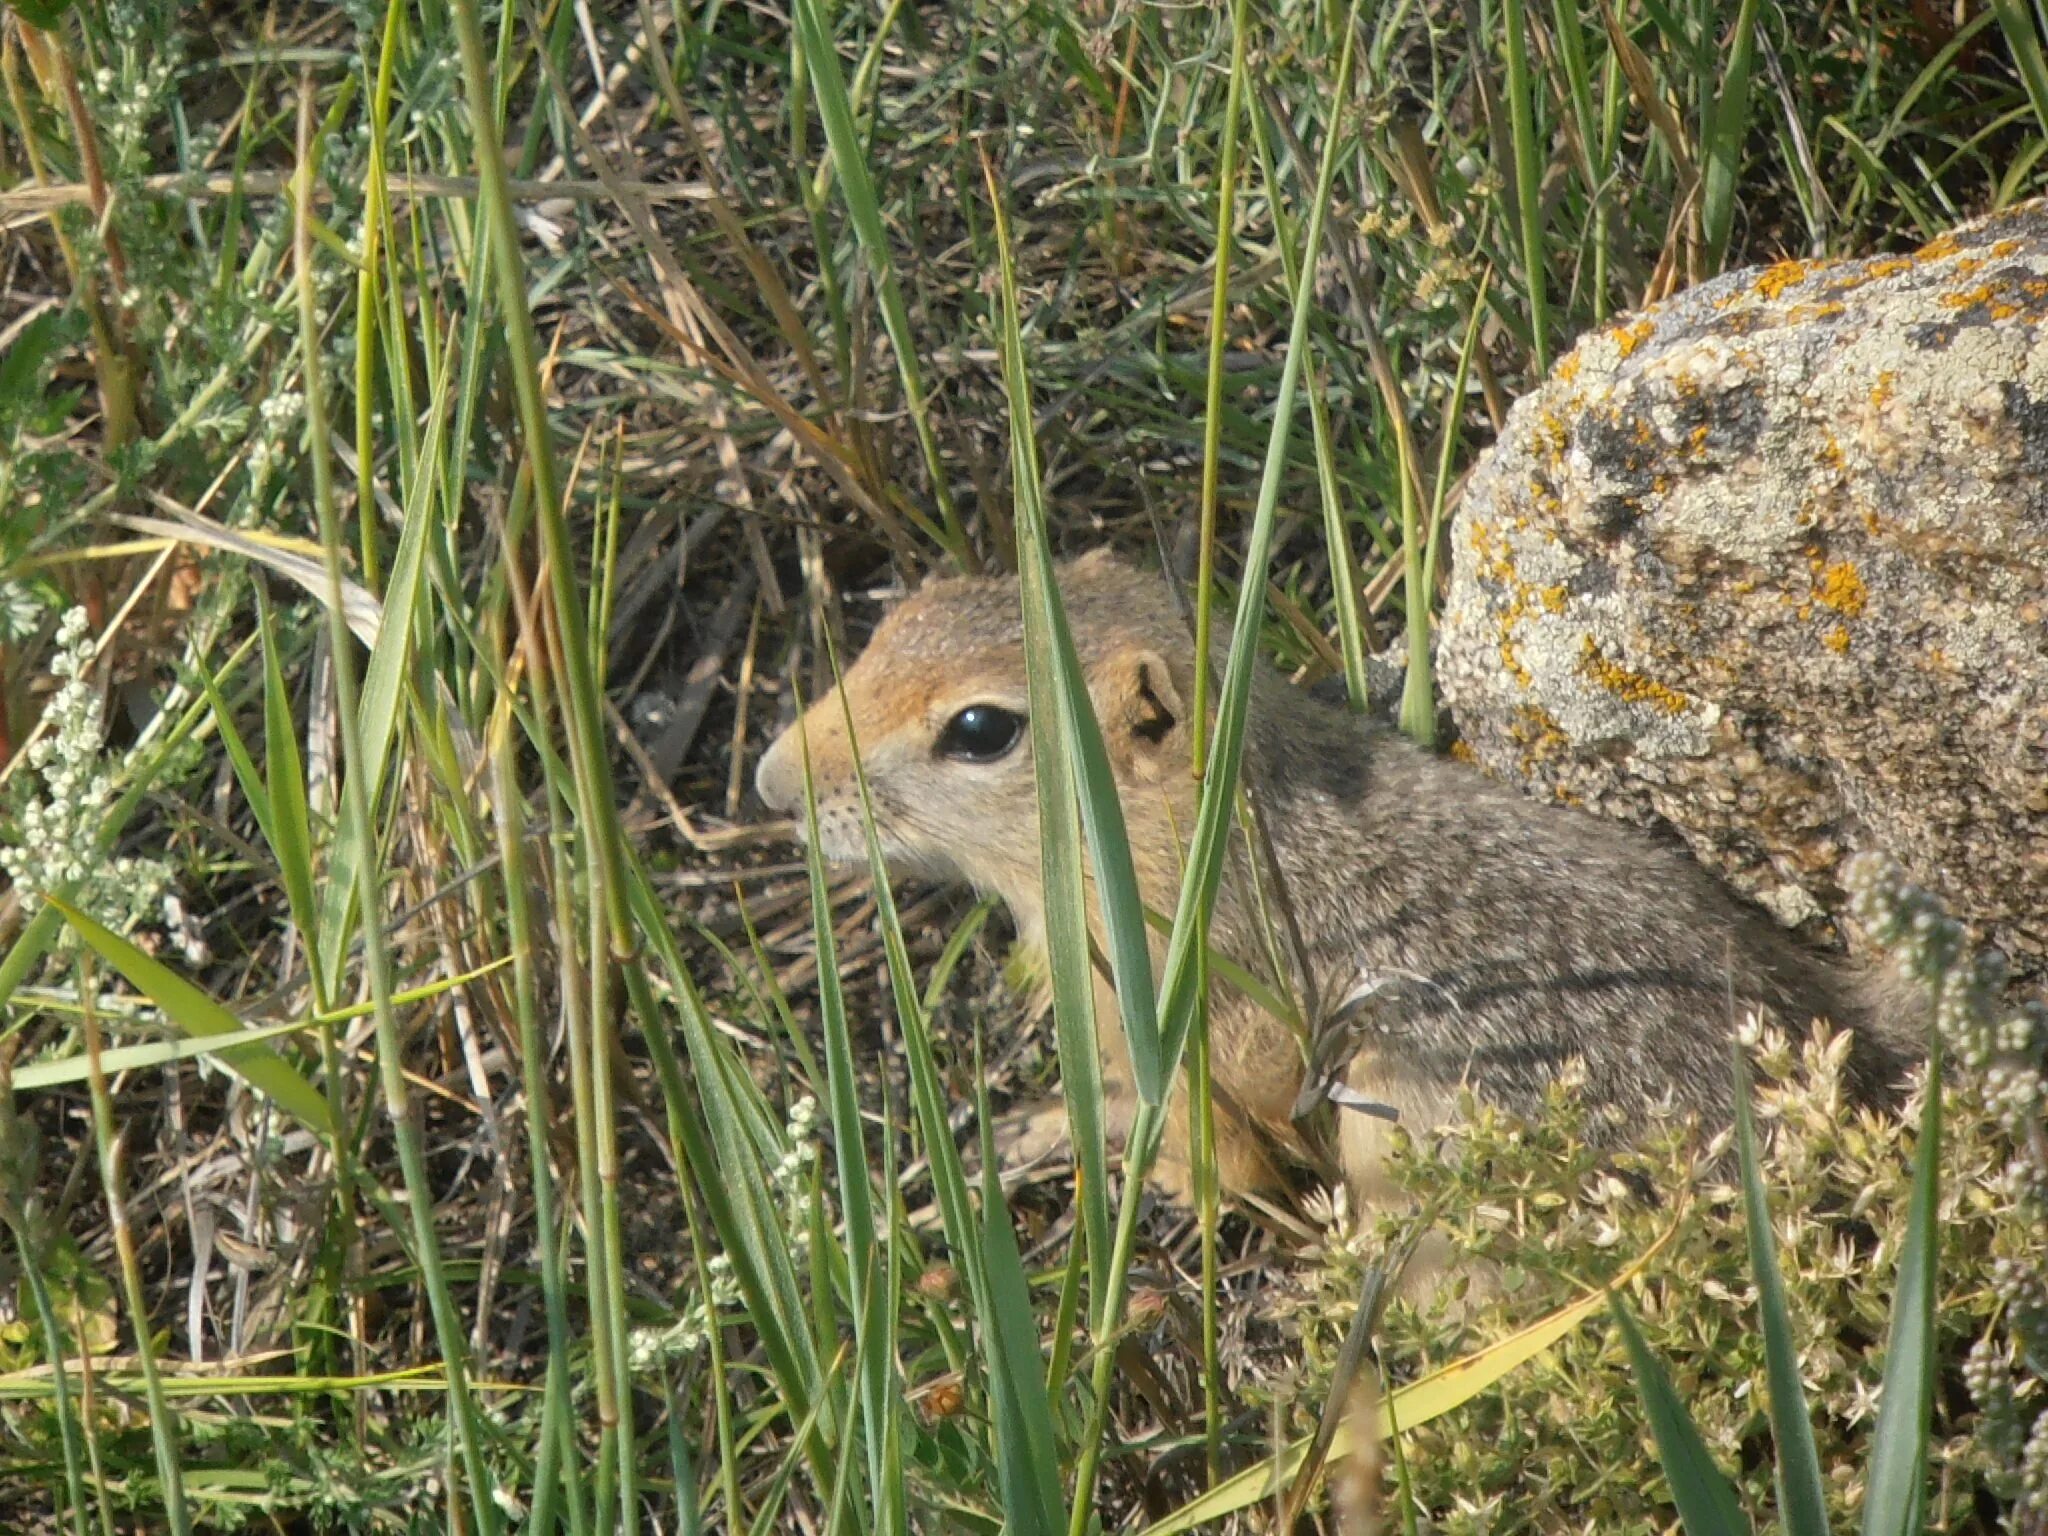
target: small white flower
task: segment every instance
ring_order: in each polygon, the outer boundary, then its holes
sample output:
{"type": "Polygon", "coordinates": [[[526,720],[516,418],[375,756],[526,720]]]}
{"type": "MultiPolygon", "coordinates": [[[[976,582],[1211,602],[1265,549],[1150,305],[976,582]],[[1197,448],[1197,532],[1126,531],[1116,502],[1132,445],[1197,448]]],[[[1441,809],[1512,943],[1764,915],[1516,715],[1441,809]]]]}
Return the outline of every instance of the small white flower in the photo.
{"type": "Polygon", "coordinates": [[[0,829],[0,867],[32,904],[42,892],[69,891],[77,902],[122,932],[151,915],[169,884],[169,869],[154,860],[105,860],[98,843],[114,781],[101,765],[104,735],[101,698],[88,675],[94,647],[85,610],[74,607],[61,616],[56,632],[58,650],[49,670],[61,681],[45,707],[44,734],[25,754],[28,769],[40,780],[40,793],[22,804],[12,829],[0,829]]]}

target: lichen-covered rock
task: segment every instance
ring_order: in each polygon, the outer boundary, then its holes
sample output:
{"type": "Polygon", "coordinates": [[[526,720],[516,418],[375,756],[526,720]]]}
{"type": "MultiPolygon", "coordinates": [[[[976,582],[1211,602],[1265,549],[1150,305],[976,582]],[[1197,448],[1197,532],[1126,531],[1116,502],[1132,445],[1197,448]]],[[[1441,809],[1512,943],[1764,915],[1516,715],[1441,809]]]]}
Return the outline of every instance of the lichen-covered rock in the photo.
{"type": "Polygon", "coordinates": [[[1800,262],[1730,274],[1585,339],[1510,416],[1501,440],[1473,476],[1453,529],[1454,577],[1439,642],[1439,675],[1465,744],[1488,768],[1611,815],[1669,822],[1702,858],[1792,923],[1839,908],[1838,867],[1859,846],[1886,849],[2009,952],[2022,974],[2048,972],[2048,204],[2036,203],[1944,235],[1913,255],[1829,264],[1800,262]]]}

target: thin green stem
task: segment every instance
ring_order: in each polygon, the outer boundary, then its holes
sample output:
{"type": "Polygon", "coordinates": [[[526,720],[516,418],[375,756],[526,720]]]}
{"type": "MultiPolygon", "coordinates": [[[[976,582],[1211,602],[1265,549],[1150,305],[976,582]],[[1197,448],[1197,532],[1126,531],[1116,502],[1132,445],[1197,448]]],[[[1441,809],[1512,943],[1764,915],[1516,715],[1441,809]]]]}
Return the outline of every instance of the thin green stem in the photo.
{"type": "Polygon", "coordinates": [[[1199,551],[1195,593],[1196,637],[1191,717],[1198,723],[1192,741],[1192,772],[1198,782],[1206,772],[1214,550],[1218,502],[1230,270],[1234,236],[1240,122],[1243,116],[1248,0],[1233,0],[1231,12],[1232,46],[1220,167],[1205,389],[1202,472],[1199,507],[1199,551]]]}
{"type": "MultiPolygon", "coordinates": [[[[1196,989],[1204,969],[1194,952],[1205,949],[1207,921],[1216,893],[1243,748],[1245,716],[1274,520],[1285,470],[1292,415],[1307,345],[1313,278],[1324,231],[1353,74],[1358,1],[1354,0],[1346,25],[1327,134],[1293,293],[1289,341],[1275,403],[1261,485],[1248,542],[1244,581],[1216,727],[1217,751],[1202,790],[1194,838],[1166,962],[1160,1017],[1164,1021],[1163,1064],[1168,1084],[1176,1074],[1196,1009],[1196,989]]],[[[1092,1518],[1115,1359],[1113,1340],[1121,1324],[1144,1177],[1156,1158],[1165,1126],[1165,1098],[1157,1102],[1141,1100],[1126,1147],[1124,1177],[1102,1324],[1097,1331],[1090,1415],[1077,1462],[1069,1536],[1085,1536],[1092,1518]]]]}
{"type": "MultiPolygon", "coordinates": [[[[1207,768],[1211,628],[1230,272],[1234,236],[1240,124],[1244,110],[1248,0],[1234,0],[1230,10],[1231,54],[1219,172],[1205,393],[1198,560],[1195,594],[1196,635],[1192,717],[1197,723],[1192,742],[1192,773],[1199,784],[1207,768]]],[[[1204,964],[1197,982],[1198,1001],[1189,1063],[1190,1161],[1201,1233],[1203,1386],[1206,1465],[1212,1483],[1221,1469],[1221,1379],[1218,1343],[1218,1185],[1207,1007],[1207,978],[1204,964]]]]}
{"type": "MultiPolygon", "coordinates": [[[[74,1536],[86,1536],[86,1498],[80,1439],[80,1418],[72,1399],[62,1331],[43,1272],[45,1244],[33,1243],[30,1228],[33,1219],[10,1198],[6,1206],[6,1220],[14,1238],[20,1265],[42,1333],[51,1372],[54,1413],[57,1420],[74,1536]]],[[[11,1107],[0,1103],[0,1117],[12,1117],[11,1107]]],[[[0,1095],[11,1095],[11,1088],[0,1082],[0,1095]]]]}
{"type": "MultiPolygon", "coordinates": [[[[519,816],[526,802],[519,792],[507,716],[500,715],[491,742],[492,797],[505,906],[506,934],[513,960],[513,1006],[519,1038],[535,1228],[534,1244],[539,1255],[548,1334],[550,1408],[573,1422],[571,1351],[575,1338],[568,1312],[568,1283],[563,1267],[549,1139],[553,1117],[547,1070],[548,1049],[541,1026],[534,958],[541,950],[526,867],[525,828],[519,816]]],[[[571,1455],[560,1458],[570,1528],[574,1536],[586,1536],[592,1528],[578,1457],[571,1455]]],[[[554,1522],[544,1518],[556,1495],[551,1482],[535,1488],[535,1529],[548,1530],[554,1522]]]]}
{"type": "Polygon", "coordinates": [[[92,956],[81,954],[78,971],[81,1017],[88,1061],[93,1127],[109,1221],[150,1415],[149,1431],[162,1487],[165,1519],[174,1536],[189,1536],[191,1528],[175,1431],[176,1421],[163,1390],[139,1259],[122,1189],[122,1160],[106,1076],[101,1064],[102,1036],[95,999],[95,969],[92,956]]]}
{"type": "Polygon", "coordinates": [[[1532,358],[1537,374],[1549,372],[1547,275],[1545,268],[1542,209],[1543,159],[1536,138],[1534,88],[1528,56],[1527,18],[1522,0],[1503,0],[1503,24],[1507,74],[1506,84],[1512,141],[1532,358]]]}
{"type": "MultiPolygon", "coordinates": [[[[371,990],[382,1092],[397,1147],[413,1232],[413,1249],[427,1291],[478,1529],[491,1536],[502,1528],[484,1451],[481,1418],[468,1381],[466,1332],[451,1292],[433,1220],[433,1197],[418,1128],[412,1114],[395,1009],[393,969],[381,918],[384,891],[366,782],[374,770],[367,759],[359,711],[360,692],[343,599],[342,542],[330,454],[317,293],[313,269],[312,198],[320,142],[314,132],[314,92],[309,68],[301,79],[297,173],[294,185],[294,269],[304,366],[302,372],[317,516],[327,575],[326,611],[343,756],[342,811],[346,834],[361,851],[356,874],[361,945],[371,990]]],[[[451,1511],[458,1500],[450,1487],[451,1511]]]]}

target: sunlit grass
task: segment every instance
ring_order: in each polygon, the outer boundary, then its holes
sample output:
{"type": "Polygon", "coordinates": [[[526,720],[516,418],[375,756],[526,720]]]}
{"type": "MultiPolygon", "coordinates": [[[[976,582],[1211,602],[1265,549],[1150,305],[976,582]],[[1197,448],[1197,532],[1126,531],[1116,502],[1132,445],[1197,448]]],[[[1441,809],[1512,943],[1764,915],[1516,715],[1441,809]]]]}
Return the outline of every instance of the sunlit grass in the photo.
{"type": "MultiPolygon", "coordinates": [[[[62,609],[86,612],[110,721],[95,859],[161,857],[189,917],[118,924],[82,881],[0,907],[0,1041],[16,1090],[0,1125],[0,1203],[21,1318],[0,1334],[0,1501],[76,1530],[262,1522],[332,1528],[1070,1531],[1136,1527],[1147,1499],[1240,1522],[1289,1488],[1330,1381],[1277,1389],[1270,1306],[1307,1258],[1203,1203],[1196,1320],[1133,1385],[1183,1250],[1139,1191],[1182,1060],[1205,1061],[1206,911],[1233,811],[1253,658],[1271,652],[1365,701],[1370,657],[1405,656],[1404,728],[1433,739],[1430,627],[1460,482],[1509,402],[1586,328],[1737,261],[1899,246],[2038,188],[2048,83],[2034,12],[1999,2],[1941,36],[1885,12],[1675,5],[929,6],[353,6],[254,11],[134,1],[14,6],[0,55],[0,613],[11,840],[62,609]],[[987,976],[985,916],[826,869],[727,810],[792,691],[828,686],[890,577],[973,568],[1022,572],[1045,845],[1054,1046],[1079,1176],[1006,1197],[971,1128],[1019,1083],[962,978],[987,976]],[[1199,633],[1231,624],[1227,666],[1199,676],[1204,788],[1179,910],[1144,913],[1055,581],[1054,556],[1103,541],[1149,550],[1194,528],[1199,633]],[[1091,928],[1113,980],[1144,1106],[1121,1163],[1104,1137],[1091,928]]],[[[1592,1313],[1598,1294],[1554,1286],[1520,1318],[1592,1313]]]]}

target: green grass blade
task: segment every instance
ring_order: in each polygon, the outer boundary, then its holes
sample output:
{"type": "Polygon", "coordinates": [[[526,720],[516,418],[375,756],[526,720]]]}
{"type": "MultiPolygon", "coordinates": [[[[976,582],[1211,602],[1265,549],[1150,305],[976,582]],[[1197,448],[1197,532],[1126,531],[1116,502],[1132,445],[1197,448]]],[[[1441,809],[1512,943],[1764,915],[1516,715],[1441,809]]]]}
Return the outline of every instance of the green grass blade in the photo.
{"type": "MultiPolygon", "coordinates": [[[[1070,663],[1048,636],[1063,623],[1057,590],[1044,559],[1044,531],[1039,521],[1019,511],[1020,587],[1026,627],[1027,675],[1040,824],[1041,874],[1045,899],[1046,948],[1063,1092],[1076,1162],[1083,1235],[1093,1274],[1105,1271],[1110,1253],[1104,1094],[1082,855],[1082,812],[1076,789],[1072,716],[1062,705],[1060,675],[1070,663]]],[[[1109,814],[1118,815],[1113,786],[1109,795],[1109,814]]],[[[1023,478],[1018,477],[1018,506],[1024,506],[1023,478]]],[[[1149,953],[1144,985],[1150,991],[1149,953]]],[[[1156,1052],[1156,1025],[1149,1040],[1156,1052]]]]}
{"type": "MultiPolygon", "coordinates": [[[[264,665],[265,791],[271,817],[263,827],[278,865],[289,903],[302,934],[314,935],[318,909],[315,895],[314,858],[306,781],[272,617],[267,601],[259,607],[259,626],[264,665]]],[[[315,974],[315,990],[325,1001],[325,979],[331,972],[315,974]]]]}
{"type": "Polygon", "coordinates": [[[1512,139],[1521,250],[1533,366],[1538,375],[1548,372],[1548,304],[1542,192],[1544,158],[1536,137],[1534,89],[1528,55],[1528,25],[1523,0],[1503,0],[1502,25],[1506,65],[1506,91],[1512,139]]]}
{"type": "Polygon", "coordinates": [[[77,1411],[63,1362],[64,1348],[48,1287],[25,1243],[18,1248],[25,1286],[29,1290],[41,1329],[54,1391],[54,1413],[59,1426],[73,1536],[86,1536],[86,1502],[77,1411]]]}
{"type": "Polygon", "coordinates": [[[1319,380],[1309,391],[1314,450],[1325,543],[1331,571],[1333,598],[1349,706],[1356,712],[1363,712],[1370,702],[1366,665],[1366,632],[1362,599],[1362,580],[1344,513],[1345,497],[1338,479],[1332,428],[1323,388],[1319,380]]]}
{"type": "Polygon", "coordinates": [[[199,682],[211,708],[215,725],[238,784],[241,788],[266,844],[275,852],[277,837],[270,794],[261,772],[249,753],[245,742],[234,722],[232,709],[220,693],[210,674],[199,668],[199,682]]]}
{"type": "Polygon", "coordinates": [[[1448,500],[1454,484],[1454,458],[1460,439],[1467,388],[1488,303],[1488,291],[1492,275],[1490,269],[1481,275],[1443,412],[1443,428],[1428,521],[1428,537],[1421,586],[1425,593],[1437,591],[1438,571],[1448,500]]]}
{"type": "MultiPolygon", "coordinates": [[[[1034,760],[1036,764],[1047,946],[1062,1072],[1079,1177],[1082,1220],[1093,1277],[1107,1273],[1110,1251],[1102,1086],[1081,835],[1085,831],[1110,951],[1123,1028],[1139,1092],[1148,1102],[1161,1103],[1168,1086],[1162,1079],[1149,942],[1120,803],[1055,579],[1025,365],[1007,210],[991,166],[984,164],[998,248],[1003,372],[1011,413],[1014,501],[1034,760]]],[[[1099,1316],[1104,1297],[1098,1284],[1091,1315],[1099,1316]]]]}
{"type": "Polygon", "coordinates": [[[1872,202],[1882,195],[1895,198],[1911,219],[1919,239],[1931,240],[1942,230],[1945,222],[1934,215],[1908,182],[1888,168],[1848,124],[1838,117],[1830,116],[1822,120],[1822,126],[1833,131],[1861,174],[1843,201],[1844,216],[1857,212],[1859,202],[1872,202]]]}
{"type": "MultiPolygon", "coordinates": [[[[197,1037],[240,1034],[245,1028],[227,1008],[135,946],[58,897],[44,898],[97,954],[149,998],[186,1034],[197,1037]]],[[[288,1062],[264,1045],[248,1044],[222,1049],[221,1062],[325,1139],[335,1130],[326,1099],[288,1062]]]]}
{"type": "Polygon", "coordinates": [[[988,1335],[988,1367],[997,1445],[999,1479],[1007,1532],[1015,1536],[1056,1536],[1061,1524],[1057,1450],[1039,1329],[1001,1184],[984,1094],[982,1098],[983,1154],[981,1253],[989,1288],[989,1309],[982,1319],[988,1335]]]}
{"type": "MultiPolygon", "coordinates": [[[[203,1056],[221,1056],[240,1048],[262,1044],[309,1029],[309,1021],[300,1019],[261,1027],[236,1027],[225,1035],[202,1034],[178,1040],[164,1040],[104,1049],[99,1053],[103,1069],[109,1074],[154,1068],[203,1056]]],[[[87,1056],[80,1054],[29,1063],[15,1069],[11,1083],[17,1091],[27,1092],[87,1080],[93,1068],[87,1056]]]]}
{"type": "Polygon", "coordinates": [[[1244,562],[1245,571],[1211,738],[1210,770],[1205,776],[1161,988],[1162,1060],[1168,1077],[1177,1072],[1193,1014],[1196,946],[1206,944],[1207,921],[1219,882],[1243,752],[1252,678],[1258,664],[1257,641],[1264,614],[1264,578],[1270,559],[1275,514],[1286,470],[1295,399],[1306,353],[1314,281],[1343,133],[1341,116],[1349,97],[1359,0],[1353,0],[1344,33],[1332,110],[1291,301],[1292,319],[1244,562]]]}
{"type": "Polygon", "coordinates": [[[1560,0],[1552,0],[1552,30],[1565,83],[1564,95],[1581,155],[1580,170],[1588,196],[1600,197],[1605,174],[1601,147],[1600,124],[1593,103],[1591,76],[1585,38],[1583,7],[1560,0]]]}
{"type": "MultiPolygon", "coordinates": [[[[888,1473],[882,1459],[883,1442],[900,1400],[893,1337],[896,1298],[878,1286],[875,1223],[866,1137],[861,1123],[854,1054],[838,970],[838,955],[818,827],[815,785],[806,741],[803,755],[805,846],[817,960],[819,1011],[827,1077],[827,1109],[832,1131],[841,1212],[844,1219],[846,1277],[855,1329],[856,1369],[869,1490],[879,1506],[888,1473]]],[[[880,1507],[876,1508],[876,1528],[882,1528],[880,1507]]]]}
{"type": "MultiPolygon", "coordinates": [[[[1231,56],[1217,178],[1218,189],[1205,377],[1196,590],[1195,663],[1191,710],[1198,723],[1208,718],[1211,661],[1210,648],[1214,577],[1214,547],[1220,485],[1221,447],[1225,414],[1225,368],[1230,297],[1230,278],[1236,209],[1239,140],[1247,83],[1248,0],[1232,0],[1229,14],[1231,56]]],[[[1197,729],[1193,744],[1193,770],[1199,778],[1206,770],[1206,737],[1197,729]]]]}
{"type": "Polygon", "coordinates": [[[525,840],[527,803],[519,785],[508,706],[493,720],[488,738],[493,821],[503,876],[504,934],[513,968],[512,1010],[517,1031],[535,1225],[534,1248],[539,1257],[547,1336],[546,1413],[554,1419],[554,1433],[544,1427],[535,1478],[533,1529],[551,1529],[547,1516],[558,1498],[566,1504],[570,1536],[586,1536],[593,1526],[580,1456],[558,1453],[571,1436],[577,1411],[572,1395],[572,1351],[579,1338],[570,1321],[559,1193],[551,1160],[550,1130],[556,1122],[540,996],[538,914],[525,840]]]}
{"type": "Polygon", "coordinates": [[[1922,1528],[1927,1491],[1929,1427],[1938,1366],[1934,1306],[1941,1231],[1938,1214],[1942,1124],[1940,1035],[1931,1030],[1925,1093],[1908,1221],[1895,1283],[1881,1400],[1872,1446],[1862,1524],[1863,1536],[1912,1536],[1922,1528]]]}
{"type": "Polygon", "coordinates": [[[974,554],[959,523],[933,428],[918,358],[921,350],[903,298],[873,181],[869,173],[831,30],[820,0],[795,0],[792,16],[797,44],[810,80],[839,184],[857,239],[869,263],[885,327],[890,338],[906,400],[940,512],[939,527],[912,513],[920,526],[966,569],[975,568],[974,554]]]}
{"type": "MultiPolygon", "coordinates": [[[[160,1482],[165,1527],[174,1536],[188,1536],[192,1529],[183,1479],[184,1466],[180,1443],[181,1421],[169,1409],[158,1359],[160,1346],[151,1323],[151,1313],[123,1179],[125,1163],[115,1125],[111,1092],[103,1070],[91,1073],[90,1095],[93,1133],[108,1224],[120,1277],[120,1289],[133,1333],[148,1414],[148,1433],[160,1482]]],[[[76,967],[88,1058],[98,1059],[102,1039],[93,1001],[98,986],[90,956],[76,967]]],[[[95,1482],[101,1481],[101,1468],[95,1464],[95,1482]]]]}
{"type": "Polygon", "coordinates": [[[1701,151],[1704,162],[1701,216],[1702,220],[1704,273],[1710,275],[1720,271],[1724,263],[1734,221],[1737,177],[1748,129],[1751,100],[1750,80],[1759,7],[1758,0],[1742,0],[1726,46],[1728,61],[1719,92],[1709,117],[1701,151]]]}
{"type": "Polygon", "coordinates": [[[867,852],[895,1007],[911,1082],[912,1103],[946,1237],[962,1273],[977,1317],[988,1315],[986,1271],[981,1261],[979,1226],[974,1215],[965,1168],[953,1138],[950,1096],[940,1076],[927,1013],[915,987],[913,970],[878,837],[865,772],[861,764],[851,710],[843,716],[855,768],[867,852]]]}
{"type": "Polygon", "coordinates": [[[1637,1384],[1671,1491],[1688,1536],[1748,1536],[1752,1528],[1736,1500],[1734,1490],[1714,1462],[1687,1410],[1678,1398],[1663,1367],[1647,1345],[1618,1295],[1609,1293],[1610,1306],[1631,1361],[1637,1384]]]}
{"type": "MultiPolygon", "coordinates": [[[[357,716],[366,758],[353,771],[366,774],[365,795],[374,817],[394,738],[415,631],[414,616],[429,539],[438,521],[435,477],[423,473],[409,486],[403,533],[384,594],[383,615],[363,678],[357,716]]],[[[316,939],[322,976],[339,976],[354,924],[356,873],[370,855],[344,821],[333,847],[316,939]]],[[[428,463],[438,462],[446,414],[446,386],[454,371],[444,364],[432,411],[432,424],[424,453],[428,463]]]]}
{"type": "MultiPolygon", "coordinates": [[[[720,1251],[730,1260],[748,1323],[759,1341],[780,1406],[794,1427],[797,1449],[823,1487],[826,1481],[826,1376],[797,1286],[795,1269],[768,1198],[769,1173],[744,1122],[752,1109],[740,1100],[753,1086],[740,1066],[720,1059],[729,1049],[715,1031],[701,1001],[691,987],[679,1000],[685,1040],[704,1103],[696,1112],[671,1062],[662,1065],[669,1126],[682,1160],[704,1201],[720,1251]]],[[[672,978],[689,984],[671,940],[658,933],[652,940],[672,978]]],[[[634,905],[643,911],[653,893],[637,880],[634,905]]]]}
{"type": "MultiPolygon", "coordinates": [[[[363,958],[375,1012],[379,1081],[400,1161],[413,1240],[411,1255],[418,1264],[442,1360],[466,1489],[451,1478],[445,1490],[449,1519],[456,1520],[465,1501],[482,1536],[496,1536],[503,1526],[481,1413],[470,1385],[467,1336],[444,1265],[419,1125],[411,1112],[401,1039],[392,1002],[394,962],[382,930],[373,782],[387,753],[380,750],[374,767],[363,735],[357,672],[343,607],[343,548],[335,493],[314,256],[313,198],[324,135],[315,132],[311,72],[301,77],[292,206],[292,275],[298,315],[306,430],[316,517],[327,579],[325,603],[342,749],[342,848],[353,844],[359,856],[351,877],[357,910],[363,914],[363,958]]],[[[336,934],[326,934],[334,966],[326,974],[339,975],[340,949],[336,934]]],[[[397,629],[411,628],[408,608],[397,607],[397,629]]]]}
{"type": "Polygon", "coordinates": [[[1746,1049],[1739,1041],[1733,1048],[1736,1089],[1736,1144],[1745,1207],[1752,1280],[1757,1289],[1770,1392],[1769,1406],[1776,1446],[1776,1479],[1779,1513],[1787,1536],[1825,1536],[1829,1529],[1824,1498],[1823,1474],[1815,1444],[1762,1180],[1754,1122],[1746,1049]]]}
{"type": "MultiPolygon", "coordinates": [[[[100,1059],[109,1073],[151,1067],[220,1052],[223,1048],[263,1042],[370,1014],[374,1004],[363,1003],[264,1026],[238,1026],[234,1035],[156,1041],[102,1050],[100,1059]]],[[[17,1089],[43,1088],[84,1080],[91,1072],[87,1059],[81,1055],[42,1060],[15,1068],[12,1080],[17,1089]]],[[[513,963],[508,957],[455,976],[393,994],[394,1006],[408,1006],[433,999],[476,981],[513,963]]]]}
{"type": "MultiPolygon", "coordinates": [[[[1360,0],[1353,0],[1346,22],[1329,123],[1293,292],[1290,336],[1275,401],[1260,490],[1247,543],[1242,587],[1218,701],[1209,770],[1204,779],[1161,986],[1162,1074],[1169,1082],[1177,1074],[1194,1019],[1208,928],[1233,817],[1264,599],[1264,579],[1270,560],[1275,514],[1285,470],[1295,398],[1306,352],[1314,278],[1343,136],[1343,115],[1350,96],[1360,0]]],[[[1158,1152],[1165,1117],[1157,1105],[1143,1103],[1131,1131],[1126,1154],[1126,1181],[1119,1210],[1104,1326],[1112,1329],[1120,1316],[1121,1292],[1134,1247],[1140,1183],[1158,1152]]],[[[1095,1399],[1077,1467],[1068,1536],[1083,1536],[1093,1515],[1095,1488],[1107,1418],[1113,1351],[1100,1351],[1091,1379],[1095,1399]]]]}
{"type": "Polygon", "coordinates": [[[2040,31],[2031,8],[2022,0],[1992,0],[1991,7],[2005,36],[2021,75],[2028,99],[2038,124],[2044,132],[2048,132],[2048,60],[2044,55],[2040,31]]]}

